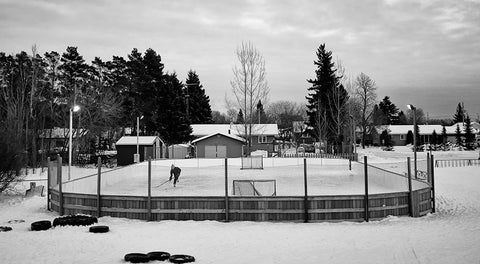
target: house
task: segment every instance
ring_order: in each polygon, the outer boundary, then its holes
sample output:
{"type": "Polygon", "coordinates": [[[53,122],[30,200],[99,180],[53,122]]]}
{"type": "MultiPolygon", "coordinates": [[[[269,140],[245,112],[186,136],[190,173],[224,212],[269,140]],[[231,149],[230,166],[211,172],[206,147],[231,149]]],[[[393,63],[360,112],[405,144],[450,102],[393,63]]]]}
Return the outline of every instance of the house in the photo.
{"type": "MultiPolygon", "coordinates": [[[[59,151],[64,148],[68,148],[69,136],[69,128],[64,128],[55,127],[52,129],[45,129],[40,132],[38,136],[38,144],[40,147],[42,139],[44,148],[48,151],[59,151]]],[[[88,130],[82,129],[73,129],[72,140],[75,141],[84,136],[88,133],[88,130]]]]}
{"type": "MultiPolygon", "coordinates": [[[[250,128],[245,129],[244,124],[196,124],[192,125],[192,135],[197,139],[208,136],[215,136],[214,139],[224,140],[225,135],[232,135],[236,137],[246,138],[246,134],[245,131],[250,132],[250,128]],[[216,137],[218,134],[221,137],[216,137]]],[[[278,137],[279,132],[277,124],[252,124],[252,133],[251,151],[262,150],[272,153],[276,151],[275,146],[275,137],[278,137]]],[[[245,148],[242,152],[245,153],[245,148]]],[[[242,143],[245,145],[246,141],[242,143]]]]}
{"type": "MultiPolygon", "coordinates": [[[[383,145],[380,138],[381,133],[386,129],[391,137],[391,141],[394,146],[399,146],[406,145],[407,137],[408,132],[414,130],[413,125],[383,125],[376,127],[376,131],[378,135],[374,139],[374,144],[383,145]]],[[[438,137],[441,137],[443,129],[443,125],[419,125],[419,132],[420,140],[425,143],[431,143],[433,131],[435,131],[438,137]]],[[[458,125],[463,135],[465,128],[463,123],[458,123],[451,126],[445,126],[446,133],[447,137],[447,142],[452,142],[452,143],[456,141],[455,136],[458,125]]],[[[478,123],[472,121],[472,127],[473,133],[478,135],[480,133],[480,129],[478,123]]]]}
{"type": "Polygon", "coordinates": [[[191,142],[195,148],[195,156],[198,158],[235,158],[243,156],[243,147],[246,141],[242,138],[238,136],[232,134],[218,133],[207,135],[196,139],[191,142]]]}
{"type": "Polygon", "coordinates": [[[115,147],[117,151],[117,165],[122,166],[132,164],[134,163],[134,156],[137,152],[137,142],[138,142],[140,162],[144,161],[150,158],[153,159],[157,159],[164,158],[166,150],[164,142],[160,138],[156,136],[123,136],[116,142],[115,147]]]}
{"type": "Polygon", "coordinates": [[[171,159],[185,159],[183,158],[191,157],[191,145],[187,144],[174,144],[176,145],[172,145],[168,146],[168,157],[171,159]]]}

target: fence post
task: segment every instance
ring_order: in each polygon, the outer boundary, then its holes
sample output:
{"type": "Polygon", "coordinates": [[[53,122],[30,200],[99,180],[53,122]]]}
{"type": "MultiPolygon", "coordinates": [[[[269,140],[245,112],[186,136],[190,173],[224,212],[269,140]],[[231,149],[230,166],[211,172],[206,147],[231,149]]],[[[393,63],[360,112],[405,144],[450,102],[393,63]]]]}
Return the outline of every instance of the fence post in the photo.
{"type": "MultiPolygon", "coordinates": [[[[431,175],[431,186],[432,204],[432,213],[435,213],[435,192],[434,175],[434,170],[432,166],[431,175]]],[[[431,160],[430,160],[433,167],[434,161],[434,155],[431,155],[431,160]]]]}
{"type": "Polygon", "coordinates": [[[50,161],[51,163],[50,157],[47,157],[47,189],[46,193],[47,197],[47,210],[50,211],[50,184],[51,174],[50,176],[51,171],[50,166],[51,166],[50,161]]]}
{"type": "Polygon", "coordinates": [[[369,204],[368,185],[368,169],[367,156],[364,156],[364,166],[365,188],[364,207],[365,221],[368,222],[369,220],[369,204]]]}
{"type": "Polygon", "coordinates": [[[430,180],[430,169],[431,171],[430,164],[431,166],[430,159],[430,155],[432,154],[428,153],[427,154],[427,181],[429,184],[430,180]]]}
{"type": "Polygon", "coordinates": [[[224,161],[225,167],[224,165],[225,169],[225,222],[229,222],[229,204],[228,187],[228,160],[229,159],[225,158],[225,163],[224,161]]]}
{"type": "Polygon", "coordinates": [[[59,155],[57,155],[57,180],[59,183],[59,214],[62,215],[64,214],[63,194],[62,191],[62,157],[59,155]]]}
{"type": "Polygon", "coordinates": [[[350,156],[349,163],[349,169],[351,172],[352,169],[352,165],[351,167],[352,161],[350,156]]]}
{"type": "Polygon", "coordinates": [[[307,179],[307,161],[305,157],[304,159],[304,196],[304,222],[307,223],[309,219],[308,218],[308,202],[307,179]]]}
{"type": "Polygon", "coordinates": [[[98,157],[97,162],[98,166],[97,179],[97,217],[101,217],[101,168],[102,162],[101,157],[98,157]]]}
{"type": "Polygon", "coordinates": [[[409,199],[408,205],[409,211],[409,216],[412,217],[413,217],[413,196],[412,187],[411,168],[411,162],[410,157],[407,157],[407,167],[408,181],[409,199]]]}
{"type": "Polygon", "coordinates": [[[148,163],[148,190],[147,207],[147,219],[148,221],[152,221],[152,217],[151,216],[152,212],[151,199],[151,159],[149,156],[148,163]]]}

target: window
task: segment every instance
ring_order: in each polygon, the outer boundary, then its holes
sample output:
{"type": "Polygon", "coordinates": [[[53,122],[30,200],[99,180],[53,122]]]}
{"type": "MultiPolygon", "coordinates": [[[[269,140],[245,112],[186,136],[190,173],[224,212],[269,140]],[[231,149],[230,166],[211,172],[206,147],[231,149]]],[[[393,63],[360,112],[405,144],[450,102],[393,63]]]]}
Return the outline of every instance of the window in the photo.
{"type": "Polygon", "coordinates": [[[268,143],[268,137],[265,135],[259,135],[258,138],[258,143],[268,143]]]}
{"type": "Polygon", "coordinates": [[[406,140],[406,135],[402,134],[400,136],[400,140],[406,140]]]}

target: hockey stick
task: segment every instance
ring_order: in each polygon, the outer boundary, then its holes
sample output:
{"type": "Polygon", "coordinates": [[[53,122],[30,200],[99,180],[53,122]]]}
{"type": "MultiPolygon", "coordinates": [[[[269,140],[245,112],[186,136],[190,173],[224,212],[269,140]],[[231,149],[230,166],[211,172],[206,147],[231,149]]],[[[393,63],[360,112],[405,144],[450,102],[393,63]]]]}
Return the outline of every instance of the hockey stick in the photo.
{"type": "Polygon", "coordinates": [[[155,186],[156,188],[161,186],[170,181],[171,180],[167,180],[159,185],[155,186]]]}

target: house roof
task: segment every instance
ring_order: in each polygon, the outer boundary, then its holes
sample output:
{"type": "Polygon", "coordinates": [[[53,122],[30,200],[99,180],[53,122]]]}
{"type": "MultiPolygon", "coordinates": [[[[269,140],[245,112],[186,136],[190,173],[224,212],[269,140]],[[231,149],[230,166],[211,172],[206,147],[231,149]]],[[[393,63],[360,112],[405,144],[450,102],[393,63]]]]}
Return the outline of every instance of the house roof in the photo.
{"type": "MultiPolygon", "coordinates": [[[[245,134],[245,129],[243,124],[191,124],[192,130],[192,135],[197,137],[201,137],[217,133],[228,134],[238,135],[237,136],[245,134]]],[[[252,124],[252,135],[278,135],[278,128],[277,124],[252,124]]]]}
{"type": "MultiPolygon", "coordinates": [[[[116,145],[136,145],[137,143],[137,137],[135,136],[122,136],[116,143],[116,145]]],[[[138,144],[141,145],[152,145],[158,137],[156,136],[139,136],[138,139],[138,144]]]]}
{"type": "MultiPolygon", "coordinates": [[[[386,128],[390,134],[407,134],[409,130],[413,132],[413,125],[385,125],[383,126],[377,126],[377,131],[380,135],[386,128]]],[[[443,126],[441,125],[419,125],[419,135],[431,135],[435,131],[438,135],[442,134],[443,126]]],[[[457,124],[458,124],[460,129],[463,133],[465,129],[464,123],[458,123],[451,126],[445,126],[446,132],[448,134],[456,134],[457,124]]],[[[479,129],[475,129],[474,122],[472,122],[472,127],[473,133],[480,133],[479,129]]]]}
{"type": "Polygon", "coordinates": [[[241,143],[245,142],[245,139],[242,138],[235,135],[222,133],[215,133],[205,136],[201,137],[192,141],[192,143],[196,143],[198,142],[206,139],[217,135],[221,135],[238,141],[243,142],[241,143]]]}

